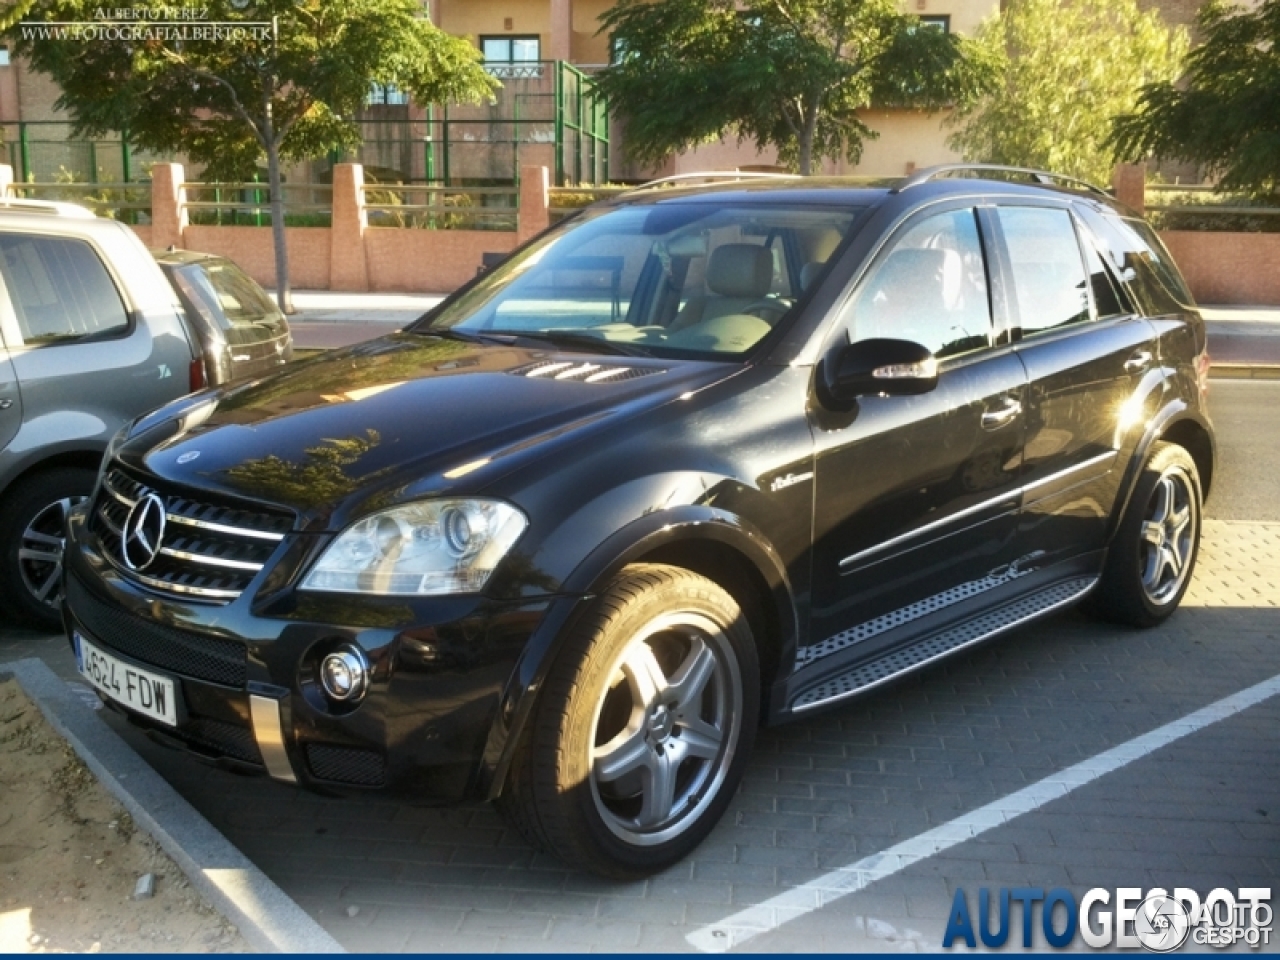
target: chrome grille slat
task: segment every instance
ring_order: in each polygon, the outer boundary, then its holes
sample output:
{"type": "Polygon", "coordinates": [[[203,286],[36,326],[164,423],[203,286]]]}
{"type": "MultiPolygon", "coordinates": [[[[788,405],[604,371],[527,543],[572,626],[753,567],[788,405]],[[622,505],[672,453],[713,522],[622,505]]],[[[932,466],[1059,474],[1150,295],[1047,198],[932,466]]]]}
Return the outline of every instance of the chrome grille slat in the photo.
{"type": "Polygon", "coordinates": [[[169,487],[164,481],[137,478],[120,465],[112,464],[103,479],[102,488],[90,517],[90,529],[98,536],[103,553],[125,577],[151,590],[221,604],[237,599],[265,567],[293,525],[293,517],[280,512],[256,511],[199,500],[169,487]],[[149,562],[134,561],[134,567],[124,561],[123,548],[133,507],[154,494],[162,499],[166,526],[158,550],[149,562]]]}
{"type": "Polygon", "coordinates": [[[198,520],[180,514],[166,513],[166,521],[190,526],[212,532],[273,542],[278,542],[284,538],[284,534],[268,532],[198,520]]]}
{"type": "Polygon", "coordinates": [[[163,546],[159,552],[164,555],[201,564],[256,572],[262,569],[263,564],[231,560],[209,555],[185,551],[163,546]]]}

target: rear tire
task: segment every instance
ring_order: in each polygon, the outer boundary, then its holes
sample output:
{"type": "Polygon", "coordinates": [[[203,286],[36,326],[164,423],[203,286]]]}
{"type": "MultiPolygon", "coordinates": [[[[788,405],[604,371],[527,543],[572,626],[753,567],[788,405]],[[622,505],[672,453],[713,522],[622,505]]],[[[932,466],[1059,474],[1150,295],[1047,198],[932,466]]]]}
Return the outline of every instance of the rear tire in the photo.
{"type": "Polygon", "coordinates": [[[660,871],[686,856],[707,836],[727,807],[741,778],[753,741],[759,713],[759,667],[755,642],[745,616],[729,594],[713,582],[684,569],[660,565],[628,566],[604,589],[553,663],[512,765],[498,808],[527,840],[573,865],[610,878],[635,879],[660,871]]]}
{"type": "Polygon", "coordinates": [[[1109,621],[1145,628],[1157,625],[1174,612],[1189,586],[1197,557],[1202,523],[1202,492],[1196,464],[1186,449],[1171,443],[1157,442],[1144,467],[1112,543],[1100,582],[1091,601],[1094,613],[1109,621]]]}

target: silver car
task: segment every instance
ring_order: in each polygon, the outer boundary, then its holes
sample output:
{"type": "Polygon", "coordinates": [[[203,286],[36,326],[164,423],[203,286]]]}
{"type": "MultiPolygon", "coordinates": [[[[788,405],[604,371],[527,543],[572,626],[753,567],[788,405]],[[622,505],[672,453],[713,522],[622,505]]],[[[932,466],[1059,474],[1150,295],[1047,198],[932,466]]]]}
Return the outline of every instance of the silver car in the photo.
{"type": "Polygon", "coordinates": [[[171,248],[154,255],[177,292],[184,307],[189,324],[207,359],[210,385],[260,376],[293,359],[292,337],[287,320],[260,285],[229,259],[215,255],[171,248]]]}
{"type": "Polygon", "coordinates": [[[127,421],[168,401],[206,386],[215,363],[207,363],[199,342],[188,328],[180,301],[146,247],[129,227],[74,205],[16,200],[0,200],[0,602],[9,620],[58,631],[64,527],[67,510],[91,493],[108,439],[127,421]]]}

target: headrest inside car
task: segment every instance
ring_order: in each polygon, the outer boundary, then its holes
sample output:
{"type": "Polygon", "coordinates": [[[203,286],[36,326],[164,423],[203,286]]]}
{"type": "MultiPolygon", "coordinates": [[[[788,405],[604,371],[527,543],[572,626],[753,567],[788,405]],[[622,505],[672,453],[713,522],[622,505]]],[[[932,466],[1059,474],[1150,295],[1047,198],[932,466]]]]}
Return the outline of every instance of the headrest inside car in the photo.
{"type": "Polygon", "coordinates": [[[706,278],[707,286],[712,293],[727,297],[760,298],[767,295],[772,284],[773,260],[771,252],[766,247],[750,244],[725,244],[713,250],[708,265],[706,278]]]}

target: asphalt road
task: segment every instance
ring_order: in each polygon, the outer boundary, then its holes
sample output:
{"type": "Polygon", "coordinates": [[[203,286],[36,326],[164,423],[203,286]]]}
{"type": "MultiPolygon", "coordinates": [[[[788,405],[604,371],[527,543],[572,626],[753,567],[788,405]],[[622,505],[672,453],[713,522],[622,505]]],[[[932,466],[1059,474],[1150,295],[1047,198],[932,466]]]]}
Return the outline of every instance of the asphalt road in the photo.
{"type": "MultiPolygon", "coordinates": [[[[525,845],[484,805],[438,810],[385,801],[374,794],[339,800],[312,795],[260,778],[239,778],[160,748],[111,715],[107,720],[201,812],[349,949],[360,951],[679,951],[737,949],[782,952],[908,951],[940,948],[957,891],[963,890],[976,917],[979,888],[1067,888],[1079,901],[1090,888],[1191,888],[1203,897],[1215,888],[1280,887],[1280,522],[1279,382],[1213,381],[1211,400],[1220,443],[1220,465],[1195,580],[1180,612],[1154,631],[1121,630],[1070,613],[1009,634],[835,710],[761,734],[740,793],[711,837],[686,862],[643,883],[614,884],[573,872],[525,845]]],[[[66,677],[74,670],[64,639],[0,629],[0,661],[40,654],[66,677]]],[[[1015,902],[1008,950],[1021,948],[1022,910],[1015,902]]],[[[1046,948],[1038,922],[1032,944],[1046,948]]]]}
{"type": "Polygon", "coordinates": [[[1208,505],[1209,515],[1225,520],[1280,522],[1280,381],[1211,380],[1209,399],[1210,414],[1216,427],[1219,445],[1217,474],[1208,505]]]}

